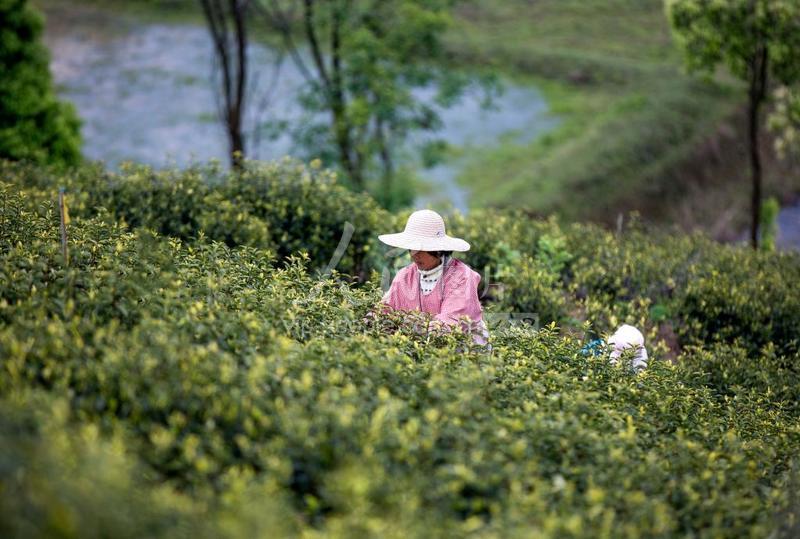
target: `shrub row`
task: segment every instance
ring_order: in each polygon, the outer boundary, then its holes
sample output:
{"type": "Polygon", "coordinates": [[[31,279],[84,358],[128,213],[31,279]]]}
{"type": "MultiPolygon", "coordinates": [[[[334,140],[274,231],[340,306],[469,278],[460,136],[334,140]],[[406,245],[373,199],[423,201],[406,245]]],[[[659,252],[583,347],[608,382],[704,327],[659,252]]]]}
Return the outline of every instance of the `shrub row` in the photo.
{"type": "Polygon", "coordinates": [[[652,339],[667,325],[683,347],[715,342],[739,345],[754,353],[771,344],[779,355],[794,356],[800,348],[796,327],[800,327],[800,256],[796,253],[773,254],[753,251],[745,247],[723,246],[700,235],[680,235],[644,228],[635,221],[617,234],[596,226],[582,224],[560,225],[553,221],[533,221],[520,212],[501,212],[486,210],[453,219],[455,231],[473,242],[473,249],[464,257],[497,287],[488,287],[487,298],[496,300],[497,308],[503,311],[540,313],[542,321],[573,325],[588,320],[596,334],[609,332],[623,322],[643,327],[652,339]]]}
{"type": "MultiPolygon", "coordinates": [[[[725,335],[686,353],[677,364],[657,360],[639,376],[601,356],[582,355],[583,340],[546,328],[513,327],[495,331],[492,353],[469,349],[467,336],[419,334],[391,317],[364,321],[380,294],[373,281],[354,288],[338,275],[316,277],[310,257],[279,258],[274,251],[197,239],[187,241],[119,223],[112,215],[81,201],[70,228],[70,265],[61,260],[56,214],[42,184],[36,189],[0,184],[0,385],[2,444],[0,523],[13,534],[77,536],[107,535],[320,536],[457,536],[630,537],[655,536],[762,537],[791,526],[790,478],[800,438],[796,361],[785,342],[729,344],[725,335]],[[197,518],[209,524],[197,531],[197,518]]],[[[607,318],[635,311],[636,298],[670,298],[670,289],[653,288],[664,270],[678,276],[686,254],[650,244],[636,230],[621,239],[590,227],[560,227],[554,223],[525,224],[506,214],[491,221],[479,213],[452,225],[475,242],[474,265],[498,266],[489,274],[510,275],[525,266],[519,289],[545,275],[548,282],[525,298],[509,287],[497,293],[499,304],[526,306],[543,297],[552,305],[588,305],[593,294],[608,301],[607,318]]],[[[791,259],[722,249],[695,256],[741,257],[741,264],[762,265],[751,286],[767,288],[777,268],[791,271],[791,259]]],[[[683,238],[687,246],[703,246],[703,239],[683,238]]]]}
{"type": "MultiPolygon", "coordinates": [[[[798,351],[797,325],[800,318],[800,296],[795,285],[800,279],[800,262],[796,254],[775,255],[721,246],[700,236],[669,235],[642,228],[635,223],[617,235],[591,225],[562,226],[552,221],[533,221],[520,212],[488,210],[450,217],[452,232],[469,239],[473,247],[463,258],[484,275],[481,296],[499,312],[537,313],[542,323],[574,324],[588,319],[597,335],[625,321],[644,327],[653,338],[666,323],[682,346],[708,342],[737,343],[755,352],[771,342],[781,354],[792,355],[798,351]]],[[[231,246],[251,246],[272,251],[279,261],[302,251],[309,256],[311,268],[322,269],[334,259],[337,269],[364,282],[372,271],[393,265],[376,239],[378,233],[402,228],[406,215],[390,216],[365,195],[355,194],[336,184],[334,174],[288,160],[267,164],[250,162],[242,174],[225,173],[215,164],[183,170],[158,171],[132,164],[116,175],[95,167],[82,168],[66,176],[18,164],[0,163],[0,178],[25,189],[31,202],[53,201],[58,185],[68,188],[72,213],[84,217],[98,216],[189,242],[204,237],[231,246]],[[335,256],[338,242],[349,239],[340,257],[335,256]]]]}
{"type": "Polygon", "coordinates": [[[24,186],[35,203],[50,201],[59,187],[65,188],[69,196],[69,208],[72,215],[89,217],[105,211],[115,221],[121,221],[133,228],[143,227],[163,235],[185,240],[195,240],[201,236],[233,246],[242,245],[272,250],[280,259],[301,251],[309,253],[312,268],[323,268],[329,263],[348,223],[352,224],[352,238],[337,265],[339,271],[364,278],[379,256],[374,231],[390,222],[388,215],[368,196],[355,194],[337,184],[335,173],[288,159],[279,162],[267,163],[248,162],[242,174],[230,174],[214,163],[185,170],[157,170],[141,165],[127,164],[120,173],[108,173],[98,165],[81,168],[65,175],[12,163],[0,163],[0,178],[7,182],[24,186]]]}

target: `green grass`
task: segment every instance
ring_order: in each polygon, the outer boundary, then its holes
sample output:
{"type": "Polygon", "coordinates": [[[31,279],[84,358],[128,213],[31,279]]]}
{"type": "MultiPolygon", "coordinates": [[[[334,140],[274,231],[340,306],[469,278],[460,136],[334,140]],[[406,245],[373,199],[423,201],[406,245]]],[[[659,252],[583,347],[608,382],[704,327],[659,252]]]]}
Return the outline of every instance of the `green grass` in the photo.
{"type": "Polygon", "coordinates": [[[105,12],[112,9],[115,14],[133,18],[137,21],[144,22],[178,24],[183,23],[204,24],[202,9],[196,0],[80,0],[76,1],[64,0],[32,0],[32,4],[42,11],[61,16],[68,16],[75,13],[82,15],[92,11],[105,12]]]}
{"type": "Polygon", "coordinates": [[[680,198],[682,190],[671,175],[741,102],[729,81],[702,81],[683,72],[681,56],[672,43],[661,0],[542,0],[538,2],[476,0],[463,6],[458,13],[456,27],[447,40],[457,63],[477,63],[530,80],[544,91],[554,113],[562,118],[560,126],[550,133],[523,145],[509,141],[477,153],[459,179],[473,191],[472,206],[490,205],[524,207],[536,213],[557,213],[570,219],[611,219],[621,210],[648,207],[651,196],[680,198]]]}
{"type": "Polygon", "coordinates": [[[555,83],[540,83],[554,107],[554,112],[562,117],[563,123],[553,131],[525,144],[508,142],[482,152],[472,159],[459,179],[472,188],[474,206],[488,205],[524,207],[537,213],[549,213],[555,210],[564,217],[600,219],[611,217],[621,208],[628,209],[642,205],[644,198],[656,195],[679,195],[680,186],[666,183],[670,170],[689,158],[690,154],[731,110],[726,93],[679,79],[661,87],[643,88],[618,96],[603,92],[565,91],[555,83]]]}
{"type": "MultiPolygon", "coordinates": [[[[505,59],[521,65],[548,57],[576,55],[590,61],[620,65],[642,63],[646,65],[676,58],[660,0],[540,0],[534,3],[520,0],[472,0],[461,5],[457,14],[457,28],[451,33],[450,41],[457,49],[490,55],[503,51],[505,59]]],[[[576,66],[564,65],[563,70],[570,72],[576,66]]]]}

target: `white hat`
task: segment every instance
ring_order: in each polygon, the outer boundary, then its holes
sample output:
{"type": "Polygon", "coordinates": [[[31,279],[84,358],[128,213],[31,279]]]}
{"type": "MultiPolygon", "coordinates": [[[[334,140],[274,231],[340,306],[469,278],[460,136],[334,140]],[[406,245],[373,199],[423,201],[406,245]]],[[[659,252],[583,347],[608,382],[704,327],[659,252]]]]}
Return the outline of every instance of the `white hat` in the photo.
{"type": "Polygon", "coordinates": [[[647,364],[648,355],[645,347],[643,334],[636,328],[630,325],[624,324],[608,339],[608,344],[613,348],[610,354],[610,359],[615,360],[621,356],[624,350],[631,348],[635,350],[632,367],[637,368],[645,367],[647,364]]]}
{"type": "Polygon", "coordinates": [[[470,247],[469,243],[459,238],[450,237],[446,234],[444,220],[439,214],[431,210],[419,210],[411,214],[408,219],[404,231],[400,233],[378,235],[379,240],[388,245],[405,249],[419,251],[468,251],[470,247]]]}

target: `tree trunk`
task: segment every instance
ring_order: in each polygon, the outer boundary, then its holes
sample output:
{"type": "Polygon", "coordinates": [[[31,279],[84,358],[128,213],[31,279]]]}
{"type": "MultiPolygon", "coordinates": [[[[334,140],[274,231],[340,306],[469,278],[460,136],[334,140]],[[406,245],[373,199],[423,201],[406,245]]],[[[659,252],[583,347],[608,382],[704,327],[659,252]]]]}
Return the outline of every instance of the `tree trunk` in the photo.
{"type": "Polygon", "coordinates": [[[758,125],[760,104],[751,97],[749,103],[749,142],[750,152],[752,188],[751,193],[751,216],[750,239],[751,245],[754,249],[758,249],[758,232],[760,220],[760,209],[762,174],[759,147],[759,129],[758,125]]]}
{"type": "Polygon", "coordinates": [[[347,171],[353,184],[359,189],[363,189],[364,185],[361,167],[354,148],[351,134],[352,126],[347,118],[346,109],[346,99],[342,76],[341,45],[341,35],[343,20],[340,6],[336,4],[333,8],[331,35],[332,85],[331,92],[335,134],[342,164],[347,171]]]}
{"type": "Polygon", "coordinates": [[[315,24],[315,16],[316,0],[303,0],[303,13],[304,31],[310,46],[312,56],[321,83],[324,89],[324,95],[331,113],[333,134],[341,165],[355,186],[359,189],[363,188],[363,177],[360,161],[354,148],[351,135],[351,127],[346,114],[347,104],[345,92],[343,87],[341,51],[341,34],[343,22],[341,7],[335,2],[330,2],[330,8],[332,12],[330,35],[331,72],[329,72],[322,54],[322,50],[315,24]]]}
{"type": "Polygon", "coordinates": [[[237,123],[229,123],[228,133],[231,164],[234,169],[239,170],[241,169],[244,161],[244,137],[240,125],[237,123]]]}
{"type": "Polygon", "coordinates": [[[244,18],[248,0],[230,0],[231,14],[234,20],[234,25],[237,51],[236,74],[234,98],[230,106],[231,115],[234,120],[231,124],[232,133],[230,139],[232,165],[236,170],[241,169],[244,160],[245,144],[242,127],[245,105],[248,67],[247,62],[247,50],[248,38],[246,24],[244,18]]]}
{"type": "Polygon", "coordinates": [[[762,46],[757,55],[751,63],[748,111],[749,131],[749,140],[752,184],[751,201],[751,222],[750,237],[752,249],[757,249],[759,244],[759,228],[761,217],[762,179],[762,168],[759,144],[760,126],[760,108],[766,96],[767,81],[768,53],[766,46],[762,46]]]}
{"type": "Polygon", "coordinates": [[[248,0],[200,0],[213,42],[221,74],[221,97],[220,114],[228,136],[229,156],[233,169],[240,169],[243,163],[245,148],[245,139],[242,129],[245,105],[247,78],[247,35],[244,17],[248,4],[248,0]]]}

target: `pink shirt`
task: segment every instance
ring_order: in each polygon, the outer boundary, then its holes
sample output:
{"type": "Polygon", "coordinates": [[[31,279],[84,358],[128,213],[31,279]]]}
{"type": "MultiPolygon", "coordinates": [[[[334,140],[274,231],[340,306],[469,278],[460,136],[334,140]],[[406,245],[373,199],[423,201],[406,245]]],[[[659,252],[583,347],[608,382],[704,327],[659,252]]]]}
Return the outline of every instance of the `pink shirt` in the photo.
{"type": "Polygon", "coordinates": [[[485,327],[482,320],[482,310],[478,296],[478,288],[480,281],[480,275],[463,262],[456,259],[450,259],[443,276],[428,295],[423,295],[420,289],[418,267],[413,263],[400,270],[395,277],[389,290],[383,298],[383,302],[395,310],[419,310],[434,315],[435,319],[450,325],[458,323],[462,317],[467,317],[474,323],[477,330],[475,336],[476,342],[485,343],[485,327]]]}

